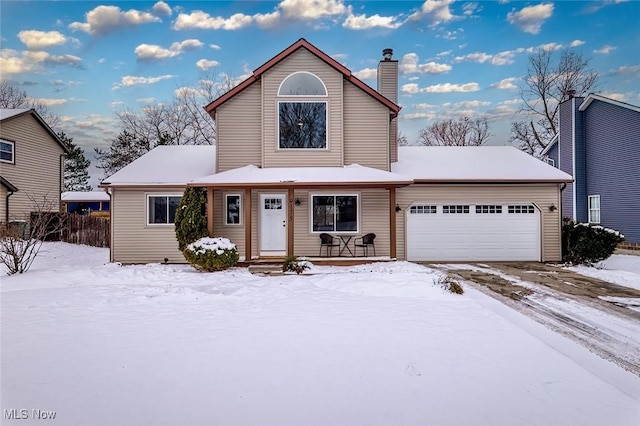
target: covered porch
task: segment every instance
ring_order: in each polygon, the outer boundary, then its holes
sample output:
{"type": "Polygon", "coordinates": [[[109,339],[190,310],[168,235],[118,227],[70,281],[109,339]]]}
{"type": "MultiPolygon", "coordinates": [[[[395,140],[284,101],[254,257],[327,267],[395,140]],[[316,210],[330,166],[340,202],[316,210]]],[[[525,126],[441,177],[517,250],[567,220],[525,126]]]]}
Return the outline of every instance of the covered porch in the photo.
{"type": "Polygon", "coordinates": [[[411,184],[411,180],[402,175],[357,165],[343,167],[265,168],[246,166],[194,180],[188,185],[207,188],[207,214],[208,232],[210,236],[224,236],[236,244],[241,258],[245,263],[278,262],[289,256],[305,256],[318,263],[346,264],[366,261],[395,259],[397,251],[396,242],[396,189],[411,184]],[[355,241],[367,233],[375,233],[375,256],[371,249],[366,257],[361,247],[356,254],[355,241]],[[324,249],[320,254],[322,233],[330,234],[338,245],[327,253],[324,249]]]}

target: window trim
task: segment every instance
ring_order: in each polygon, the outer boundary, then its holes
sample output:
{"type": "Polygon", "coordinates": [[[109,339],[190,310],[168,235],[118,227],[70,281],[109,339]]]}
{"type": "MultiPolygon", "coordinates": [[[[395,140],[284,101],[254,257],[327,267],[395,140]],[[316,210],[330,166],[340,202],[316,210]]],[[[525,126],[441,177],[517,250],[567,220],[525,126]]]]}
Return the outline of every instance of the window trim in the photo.
{"type": "Polygon", "coordinates": [[[145,204],[145,220],[146,226],[157,227],[155,226],[164,227],[171,226],[175,226],[175,219],[174,222],[160,223],[150,223],[149,220],[149,201],[151,197],[157,198],[162,197],[167,197],[167,222],[169,219],[169,206],[168,197],[178,197],[183,198],[183,193],[168,194],[166,193],[147,193],[145,199],[146,203],[145,204]]]}
{"type": "Polygon", "coordinates": [[[587,203],[588,221],[590,223],[601,224],[601,198],[599,194],[594,194],[592,195],[588,195],[587,199],[587,203]],[[597,200],[597,208],[591,208],[591,200],[597,200]],[[597,221],[593,220],[592,212],[597,212],[598,219],[597,221]]]}
{"type": "Polygon", "coordinates": [[[243,203],[242,194],[238,193],[224,193],[224,209],[225,217],[224,222],[225,226],[232,226],[234,227],[243,225],[243,203]],[[238,223],[229,223],[228,219],[229,219],[228,209],[229,203],[229,197],[238,197],[238,223]]]}
{"type": "Polygon", "coordinates": [[[3,160],[0,156],[0,161],[1,163],[10,164],[15,164],[16,155],[15,148],[15,142],[13,141],[2,138],[0,138],[0,142],[8,144],[11,146],[11,151],[12,157],[10,161],[8,160],[3,160]]]}
{"type": "Polygon", "coordinates": [[[322,79],[315,74],[311,72],[305,71],[298,71],[290,74],[283,79],[280,84],[276,93],[278,97],[310,97],[314,98],[321,97],[328,97],[328,91],[326,85],[322,79]],[[281,89],[284,83],[291,77],[298,74],[305,74],[310,75],[316,78],[322,85],[324,89],[325,94],[321,95],[306,95],[284,94],[280,94],[281,89]]]}
{"type": "MultiPolygon", "coordinates": [[[[349,192],[350,193],[330,192],[313,192],[309,194],[309,228],[310,234],[318,234],[325,233],[339,235],[358,235],[360,232],[362,215],[361,198],[361,194],[349,192]],[[337,231],[339,230],[331,231],[326,230],[314,231],[313,228],[313,216],[314,212],[313,205],[313,196],[318,196],[325,197],[329,196],[338,197],[352,196],[356,197],[357,212],[356,217],[356,231],[337,231]]],[[[334,213],[334,227],[337,222],[335,220],[337,209],[334,213]]]]}
{"type": "Polygon", "coordinates": [[[544,160],[545,162],[553,167],[556,167],[556,161],[552,158],[547,156],[544,160]]]}
{"type": "Polygon", "coordinates": [[[277,151],[300,152],[324,152],[329,151],[330,132],[329,119],[329,104],[328,100],[315,100],[317,99],[310,100],[298,99],[303,97],[299,97],[295,99],[282,99],[277,101],[276,114],[276,121],[277,125],[275,142],[277,151]],[[325,103],[325,148],[286,148],[280,147],[280,103],[325,103]]]}

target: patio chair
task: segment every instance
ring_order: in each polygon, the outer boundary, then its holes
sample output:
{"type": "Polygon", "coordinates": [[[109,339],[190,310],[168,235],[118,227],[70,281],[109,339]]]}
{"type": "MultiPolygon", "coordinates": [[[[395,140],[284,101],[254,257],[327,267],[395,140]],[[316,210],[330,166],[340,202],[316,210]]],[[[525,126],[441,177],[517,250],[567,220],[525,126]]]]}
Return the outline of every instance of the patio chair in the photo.
{"type": "Polygon", "coordinates": [[[322,248],[325,247],[326,249],[326,256],[329,257],[331,256],[333,247],[340,247],[339,241],[329,234],[325,233],[321,233],[319,236],[321,241],[319,256],[322,256],[322,248]]]}
{"type": "Polygon", "coordinates": [[[362,248],[365,257],[368,257],[369,247],[372,247],[373,249],[374,256],[376,256],[374,241],[377,236],[373,233],[369,233],[354,240],[354,256],[357,256],[357,251],[358,247],[362,248]]]}

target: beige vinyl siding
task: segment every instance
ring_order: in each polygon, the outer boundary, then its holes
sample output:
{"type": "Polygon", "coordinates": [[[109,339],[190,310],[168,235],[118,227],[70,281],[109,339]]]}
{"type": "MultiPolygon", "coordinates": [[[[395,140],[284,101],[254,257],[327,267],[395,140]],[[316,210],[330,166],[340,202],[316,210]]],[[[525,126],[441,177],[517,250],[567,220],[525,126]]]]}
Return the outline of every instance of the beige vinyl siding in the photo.
{"type": "Polygon", "coordinates": [[[343,75],[303,48],[298,50],[266,72],[262,78],[263,114],[263,167],[312,166],[343,166],[343,129],[342,125],[343,103],[343,75]],[[328,117],[328,127],[327,131],[328,149],[278,149],[278,101],[305,101],[327,101],[328,117]],[[305,71],[313,73],[323,81],[328,91],[328,97],[278,97],[277,92],[281,83],[288,75],[300,71],[305,71]]]}
{"type": "Polygon", "coordinates": [[[390,131],[389,126],[389,112],[388,108],[349,82],[344,82],[344,164],[355,164],[389,171],[389,150],[388,139],[390,131]]]}
{"type": "MultiPolygon", "coordinates": [[[[377,256],[389,256],[390,252],[389,233],[389,194],[387,189],[367,189],[363,190],[310,191],[296,190],[295,197],[300,199],[302,203],[299,207],[294,205],[294,224],[295,228],[294,237],[294,254],[298,256],[318,256],[320,245],[319,233],[311,233],[311,227],[310,206],[312,205],[311,194],[359,194],[359,231],[350,242],[350,247],[353,252],[354,239],[368,233],[372,232],[376,234],[375,245],[377,256]]],[[[334,250],[334,256],[338,252],[334,250]]]]}
{"type": "Polygon", "coordinates": [[[218,109],[216,115],[217,137],[217,172],[221,172],[251,164],[258,166],[262,166],[261,153],[262,136],[261,107],[261,82],[258,81],[233,97],[218,109]]]}
{"type": "Polygon", "coordinates": [[[147,190],[130,190],[118,188],[113,188],[111,210],[112,208],[112,233],[111,244],[112,261],[126,263],[162,263],[166,257],[169,263],[187,263],[182,254],[178,249],[174,225],[147,225],[147,195],[168,195],[181,196],[185,188],[168,188],[155,190],[151,188],[147,190]]]}
{"type": "Polygon", "coordinates": [[[390,162],[393,163],[398,161],[398,119],[396,116],[389,124],[389,150],[390,162]]]}
{"type": "Polygon", "coordinates": [[[224,191],[218,190],[214,191],[214,236],[227,238],[236,245],[240,257],[246,257],[245,246],[245,233],[244,212],[245,206],[244,193],[244,189],[239,191],[224,191]],[[225,194],[239,194],[241,198],[241,210],[240,214],[241,222],[239,225],[226,225],[226,217],[225,194]]]}
{"type": "MultiPolygon", "coordinates": [[[[60,207],[61,177],[61,161],[60,156],[65,153],[61,147],[31,114],[25,114],[5,120],[1,124],[0,137],[14,142],[14,150],[15,164],[0,163],[0,174],[19,189],[10,197],[9,208],[9,219],[27,219],[31,211],[37,210],[33,203],[46,210],[58,211],[60,207]]],[[[0,220],[4,221],[4,214],[0,220]]]]}
{"type": "Polygon", "coordinates": [[[444,202],[471,204],[484,203],[534,203],[541,209],[542,223],[542,261],[559,261],[561,257],[560,232],[560,192],[558,184],[504,185],[497,184],[491,185],[462,185],[432,184],[424,185],[417,184],[404,188],[397,189],[397,202],[402,210],[397,217],[397,254],[399,259],[405,259],[405,222],[409,207],[414,203],[426,202],[440,204],[444,202]],[[549,210],[550,205],[554,205],[559,208],[553,212],[549,210]]]}
{"type": "MultiPolygon", "coordinates": [[[[387,98],[395,103],[398,103],[398,61],[381,61],[378,66],[377,70],[378,76],[377,86],[380,93],[387,98]]],[[[389,150],[390,162],[397,162],[397,137],[398,133],[397,126],[397,117],[390,123],[389,130],[389,150]]]]}

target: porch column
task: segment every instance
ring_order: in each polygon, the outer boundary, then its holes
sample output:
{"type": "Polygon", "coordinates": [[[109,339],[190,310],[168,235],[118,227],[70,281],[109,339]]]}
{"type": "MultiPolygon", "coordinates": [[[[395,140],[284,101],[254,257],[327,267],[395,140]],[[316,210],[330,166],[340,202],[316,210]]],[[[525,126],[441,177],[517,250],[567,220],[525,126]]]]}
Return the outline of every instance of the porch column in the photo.
{"type": "Polygon", "coordinates": [[[245,188],[244,195],[244,214],[245,236],[245,261],[250,262],[252,257],[251,248],[252,237],[251,216],[251,188],[245,188]]]}
{"type": "Polygon", "coordinates": [[[214,187],[207,187],[207,229],[209,237],[214,238],[214,229],[213,225],[214,217],[213,213],[214,209],[214,187]]]}
{"type": "Polygon", "coordinates": [[[395,208],[396,204],[396,188],[392,186],[389,190],[389,215],[390,237],[390,257],[395,259],[397,255],[396,250],[396,217],[397,213],[395,208]]]}
{"type": "Polygon", "coordinates": [[[294,256],[294,216],[295,218],[294,209],[295,206],[294,201],[294,188],[289,186],[288,191],[288,206],[287,241],[287,256],[294,256]]]}

